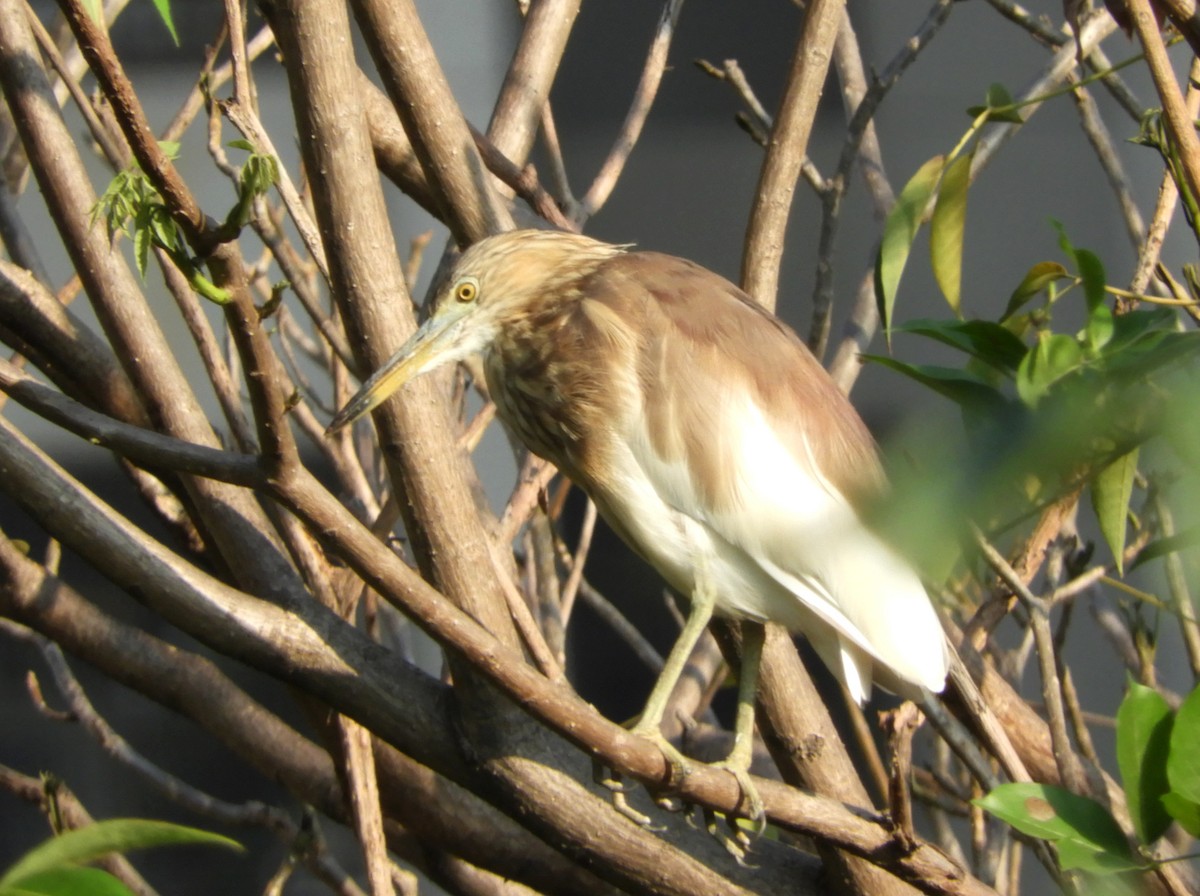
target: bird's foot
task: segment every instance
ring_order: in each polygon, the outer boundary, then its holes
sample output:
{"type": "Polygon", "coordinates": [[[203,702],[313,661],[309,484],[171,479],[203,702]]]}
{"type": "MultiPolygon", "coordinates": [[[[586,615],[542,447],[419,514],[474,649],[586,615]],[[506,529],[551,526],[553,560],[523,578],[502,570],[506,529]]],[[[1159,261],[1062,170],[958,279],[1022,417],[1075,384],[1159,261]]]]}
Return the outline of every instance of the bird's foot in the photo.
{"type": "MultiPolygon", "coordinates": [[[[753,783],[747,764],[732,755],[725,760],[712,764],[713,768],[725,770],[733,774],[738,784],[741,797],[738,808],[738,812],[730,817],[731,821],[738,819],[744,819],[751,824],[751,832],[755,838],[760,836],[766,828],[767,821],[764,805],[756,787],[753,783]],[[744,805],[748,811],[744,814],[740,811],[744,805]]],[[[739,826],[738,832],[745,835],[739,826]]]]}
{"type": "Polygon", "coordinates": [[[741,826],[739,817],[718,812],[705,807],[702,812],[707,833],[725,848],[738,864],[745,867],[750,867],[746,860],[752,844],[752,838],[741,826]]]}
{"type": "Polygon", "coordinates": [[[667,780],[662,785],[667,789],[676,789],[692,770],[692,761],[687,757],[664,736],[658,726],[657,722],[652,723],[640,721],[630,729],[631,733],[649,741],[659,748],[669,766],[669,774],[667,780]]]}
{"type": "MultiPolygon", "coordinates": [[[[738,784],[741,797],[738,813],[721,813],[703,808],[704,827],[740,864],[744,864],[754,838],[760,836],[766,827],[765,807],[750,775],[748,757],[736,750],[724,760],[708,765],[712,768],[727,771],[734,776],[738,784]],[[739,811],[745,806],[746,813],[739,811]]],[[[669,766],[669,775],[662,785],[664,790],[676,790],[691,772],[696,762],[684,754],[662,734],[658,726],[639,722],[631,727],[631,732],[654,743],[662,753],[669,766]]],[[[619,775],[598,763],[594,767],[594,780],[611,792],[614,808],[641,826],[649,827],[651,819],[630,805],[627,799],[628,785],[619,775]]],[[[667,811],[686,810],[690,805],[652,791],[651,795],[657,805],[667,811]]]]}
{"type": "MultiPolygon", "coordinates": [[[[668,812],[679,812],[688,808],[688,804],[666,795],[663,791],[675,790],[691,771],[693,763],[661,733],[657,726],[638,722],[630,727],[631,732],[652,742],[661,751],[669,766],[668,778],[662,783],[662,792],[648,786],[648,793],[658,807],[668,812]]],[[[610,791],[613,807],[623,815],[643,827],[651,828],[651,818],[630,805],[627,796],[631,788],[621,775],[598,761],[593,761],[593,781],[610,791]]]]}
{"type": "Polygon", "coordinates": [[[730,813],[719,813],[707,808],[703,810],[705,826],[709,834],[720,843],[740,865],[747,866],[746,860],[754,839],[762,834],[766,826],[765,807],[749,773],[749,757],[736,749],[724,760],[709,764],[711,768],[729,772],[734,776],[739,786],[740,798],[737,811],[730,813]]]}
{"type": "Polygon", "coordinates": [[[612,805],[619,813],[640,826],[653,830],[651,823],[651,818],[630,805],[627,796],[629,789],[620,775],[594,758],[593,763],[593,781],[610,792],[612,805]]]}

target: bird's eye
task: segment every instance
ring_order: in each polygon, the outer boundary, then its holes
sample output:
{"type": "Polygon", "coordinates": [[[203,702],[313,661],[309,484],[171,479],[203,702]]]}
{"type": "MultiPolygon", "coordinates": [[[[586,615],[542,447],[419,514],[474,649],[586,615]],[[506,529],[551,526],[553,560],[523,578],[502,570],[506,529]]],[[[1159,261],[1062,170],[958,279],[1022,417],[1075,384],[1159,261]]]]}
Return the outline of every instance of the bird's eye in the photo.
{"type": "Polygon", "coordinates": [[[465,303],[473,302],[477,298],[479,290],[478,283],[472,278],[468,278],[460,281],[455,285],[453,293],[454,297],[458,302],[465,303]]]}

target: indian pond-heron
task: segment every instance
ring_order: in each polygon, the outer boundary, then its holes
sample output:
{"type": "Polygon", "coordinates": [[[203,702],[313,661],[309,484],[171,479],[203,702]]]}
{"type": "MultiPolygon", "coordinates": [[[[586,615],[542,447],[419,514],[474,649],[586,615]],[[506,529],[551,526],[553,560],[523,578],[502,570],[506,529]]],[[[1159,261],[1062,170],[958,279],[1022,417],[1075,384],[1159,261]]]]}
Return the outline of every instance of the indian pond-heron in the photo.
{"type": "MultiPolygon", "coordinates": [[[[862,523],[861,510],[885,485],[873,440],[853,407],[795,333],[727,280],[689,261],[557,231],[514,231],[482,239],[462,254],[430,317],[333,420],[331,432],[371,410],[410,379],[478,352],[499,416],[533,452],[549,460],[593,499],[605,520],[679,592],[692,598],[689,617],[635,729],[665,746],[658,728],[670,691],[713,613],[755,623],[776,622],[803,634],[856,701],[868,699],[873,681],[901,695],[943,690],[949,659],[945,636],[921,581],[909,564],[862,523]]],[[[761,625],[745,626],[737,737],[728,765],[748,791],[755,685],[762,638],[761,625]]]]}

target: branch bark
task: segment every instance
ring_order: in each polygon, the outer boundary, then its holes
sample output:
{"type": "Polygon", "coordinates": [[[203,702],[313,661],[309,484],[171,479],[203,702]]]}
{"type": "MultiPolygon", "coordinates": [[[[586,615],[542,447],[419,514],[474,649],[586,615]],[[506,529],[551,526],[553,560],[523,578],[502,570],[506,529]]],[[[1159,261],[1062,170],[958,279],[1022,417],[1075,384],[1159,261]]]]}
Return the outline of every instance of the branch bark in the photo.
{"type": "Polygon", "coordinates": [[[747,228],[743,253],[741,287],[767,309],[775,309],[784,247],[784,237],[793,194],[803,161],[832,55],[832,51],[846,0],[810,0],[798,41],[787,86],[769,140],[747,228]]]}

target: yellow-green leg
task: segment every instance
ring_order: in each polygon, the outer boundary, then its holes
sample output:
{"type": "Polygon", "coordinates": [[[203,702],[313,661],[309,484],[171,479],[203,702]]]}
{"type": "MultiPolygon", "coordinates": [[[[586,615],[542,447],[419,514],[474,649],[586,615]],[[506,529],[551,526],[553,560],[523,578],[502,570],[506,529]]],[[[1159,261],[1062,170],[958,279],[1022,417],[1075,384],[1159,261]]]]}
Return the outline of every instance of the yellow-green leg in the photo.
{"type": "MultiPolygon", "coordinates": [[[[654,741],[672,765],[673,780],[686,774],[690,764],[687,758],[662,735],[660,727],[666,706],[696,644],[711,620],[715,604],[715,594],[702,565],[697,567],[696,586],[687,620],[667,659],[633,732],[654,741]]],[[[726,769],[735,775],[749,811],[748,817],[757,823],[765,817],[760,796],[751,781],[749,773],[753,755],[756,692],[765,634],[764,625],[744,620],[742,624],[742,651],[734,745],[729,755],[716,766],[726,769]]]]}
{"type": "Polygon", "coordinates": [[[755,708],[758,680],[765,637],[765,628],[763,624],[744,620],[741,624],[742,642],[734,746],[724,761],[718,764],[733,773],[737,779],[744,799],[750,810],[748,817],[756,823],[764,822],[765,816],[762,801],[751,781],[749,771],[752,762],[755,724],[755,708]]]}
{"type": "Polygon", "coordinates": [[[667,704],[692,652],[712,617],[715,604],[715,593],[707,581],[707,577],[698,569],[696,577],[696,585],[687,619],[681,632],[670,652],[637,723],[632,729],[634,733],[654,741],[660,748],[672,766],[672,778],[676,779],[685,775],[690,763],[661,733],[661,723],[667,704]]]}

